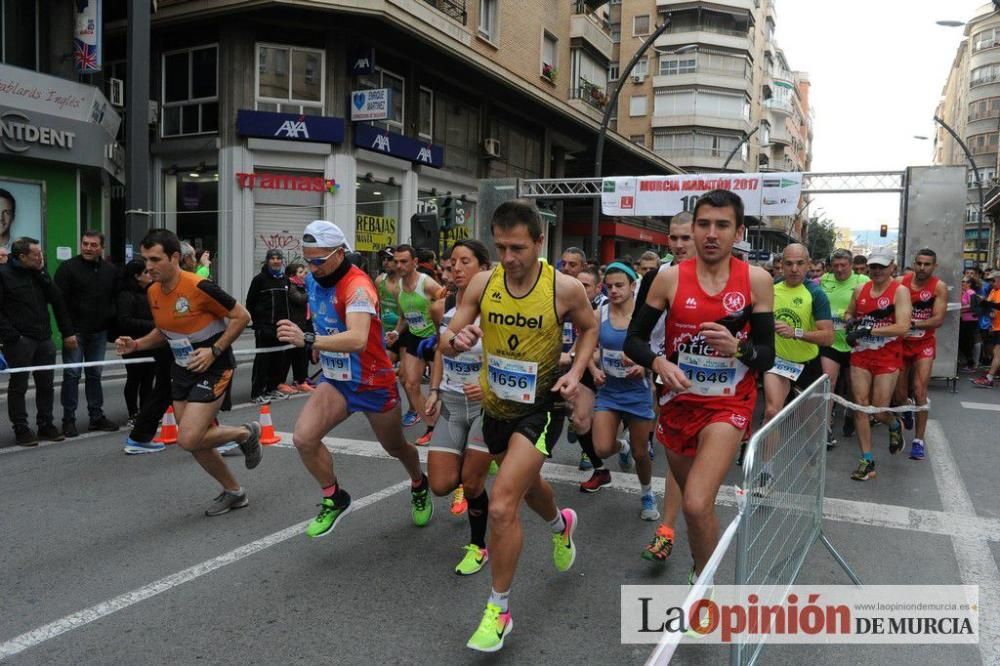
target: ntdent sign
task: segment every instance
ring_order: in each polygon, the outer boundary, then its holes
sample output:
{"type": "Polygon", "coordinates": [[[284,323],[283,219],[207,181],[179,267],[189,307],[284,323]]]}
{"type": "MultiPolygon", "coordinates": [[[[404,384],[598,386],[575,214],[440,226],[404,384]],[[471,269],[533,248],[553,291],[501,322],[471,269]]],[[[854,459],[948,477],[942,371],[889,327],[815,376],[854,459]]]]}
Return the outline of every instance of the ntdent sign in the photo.
{"type": "Polygon", "coordinates": [[[26,152],[34,145],[63,148],[71,151],[76,136],[75,132],[54,129],[50,127],[42,126],[32,123],[27,116],[18,112],[8,111],[0,115],[0,142],[11,152],[21,153],[26,152]]]}

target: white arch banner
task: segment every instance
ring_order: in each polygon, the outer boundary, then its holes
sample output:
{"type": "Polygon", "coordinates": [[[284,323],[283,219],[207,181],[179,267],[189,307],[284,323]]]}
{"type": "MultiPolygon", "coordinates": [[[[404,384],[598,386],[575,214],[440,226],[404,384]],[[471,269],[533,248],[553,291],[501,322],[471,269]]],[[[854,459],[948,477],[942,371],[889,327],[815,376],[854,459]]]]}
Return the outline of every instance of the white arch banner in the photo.
{"type": "Polygon", "coordinates": [[[794,215],[798,209],[802,188],[802,172],[777,172],[748,174],[689,174],[668,176],[626,177],[604,178],[602,182],[602,209],[604,214],[614,216],[659,216],[674,215],[683,211],[693,211],[698,198],[703,194],[714,189],[727,189],[739,195],[743,202],[746,215],[758,216],[779,216],[794,215]]]}

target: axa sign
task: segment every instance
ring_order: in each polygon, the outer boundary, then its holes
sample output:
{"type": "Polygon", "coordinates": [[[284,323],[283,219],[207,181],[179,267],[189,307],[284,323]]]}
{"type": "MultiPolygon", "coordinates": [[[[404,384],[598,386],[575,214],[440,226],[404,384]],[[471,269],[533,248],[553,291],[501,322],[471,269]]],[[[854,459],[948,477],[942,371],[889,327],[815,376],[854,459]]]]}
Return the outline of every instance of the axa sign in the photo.
{"type": "Polygon", "coordinates": [[[439,145],[417,140],[407,136],[385,130],[365,124],[354,124],[353,129],[353,142],[356,147],[393,156],[404,160],[437,168],[441,168],[444,162],[443,148],[439,145]]]}
{"type": "Polygon", "coordinates": [[[27,115],[14,111],[0,113],[0,142],[9,151],[19,153],[27,152],[35,145],[61,148],[72,151],[76,136],[75,132],[60,130],[32,123],[27,115]]]}
{"type": "Polygon", "coordinates": [[[291,139],[300,139],[309,140],[309,135],[308,128],[304,120],[298,121],[287,120],[283,122],[275,133],[274,137],[281,137],[291,139]]]}
{"type": "Polygon", "coordinates": [[[240,110],[237,116],[237,130],[240,136],[293,141],[304,141],[324,143],[340,143],[344,141],[345,124],[342,118],[320,116],[240,110]]]}

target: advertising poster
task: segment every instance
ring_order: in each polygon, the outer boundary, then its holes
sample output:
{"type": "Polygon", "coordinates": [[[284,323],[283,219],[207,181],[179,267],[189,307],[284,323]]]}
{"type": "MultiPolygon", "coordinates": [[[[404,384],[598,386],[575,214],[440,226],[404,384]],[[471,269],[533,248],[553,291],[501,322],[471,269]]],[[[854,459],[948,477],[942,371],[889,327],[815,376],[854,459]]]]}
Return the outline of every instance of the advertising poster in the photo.
{"type": "Polygon", "coordinates": [[[0,177],[0,246],[9,247],[13,240],[25,236],[40,240],[44,244],[42,233],[44,226],[44,184],[39,181],[18,180],[0,177]]]}

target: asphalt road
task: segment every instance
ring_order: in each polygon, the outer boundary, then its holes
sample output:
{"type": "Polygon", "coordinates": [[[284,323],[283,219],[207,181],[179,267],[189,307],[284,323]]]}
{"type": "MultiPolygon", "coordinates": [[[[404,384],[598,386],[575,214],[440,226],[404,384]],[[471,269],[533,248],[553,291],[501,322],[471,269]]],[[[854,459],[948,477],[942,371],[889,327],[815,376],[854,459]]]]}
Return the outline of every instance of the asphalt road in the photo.
{"type": "MultiPolygon", "coordinates": [[[[578,449],[562,439],[544,473],[553,479],[559,504],[574,507],[580,515],[577,563],[566,575],[554,572],[548,528],[526,511],[525,546],[512,595],[515,628],[499,656],[481,656],[463,647],[481,614],[490,585],[486,571],[465,579],[451,573],[468,538],[467,520],[449,515],[447,498],[435,500],[436,514],[427,529],[412,527],[402,467],[382,455],[364,418],[356,414],[330,435],[341,481],[361,506],[329,539],[307,540],[301,525],[314,515],[318,494],[285,435],[283,445],[268,448],[258,470],[245,471],[239,458],[228,459],[250,496],[250,507],[218,518],[205,518],[202,511],[218,490],[187,454],[172,447],[162,454],[130,457],[121,452],[125,432],[91,435],[33,449],[14,448],[6,414],[0,416],[0,573],[0,659],[15,664],[85,663],[258,664],[311,662],[403,664],[482,663],[642,663],[654,646],[620,644],[620,584],[684,584],[690,563],[682,520],[675,554],[665,566],[654,566],[638,557],[654,526],[639,520],[635,477],[610,464],[616,483],[593,496],[576,489],[578,449]]],[[[867,584],[980,584],[985,631],[982,645],[951,648],[920,646],[772,646],[765,653],[766,663],[855,664],[1000,663],[1000,574],[1000,502],[996,494],[1000,391],[975,390],[963,379],[954,395],[940,383],[933,388],[927,462],[887,455],[884,428],[875,431],[879,478],[861,485],[847,478],[858,458],[854,440],[843,440],[828,456],[825,533],[867,584]]],[[[799,583],[844,584],[849,581],[826,551],[816,546],[807,559],[799,583]]],[[[726,648],[682,644],[674,664],[727,664],[726,648]]],[[[229,424],[253,418],[257,408],[247,404],[249,368],[240,368],[229,424]]],[[[278,431],[288,434],[305,401],[296,398],[272,405],[278,431]]],[[[125,419],[120,380],[105,382],[108,415],[121,423],[125,419]]],[[[723,525],[735,515],[731,496],[719,497],[723,525]]],[[[732,556],[724,560],[717,582],[732,582],[732,556]]],[[[664,456],[659,455],[653,473],[664,475],[664,456]]],[[[735,465],[726,484],[738,481],[735,465]]]]}

